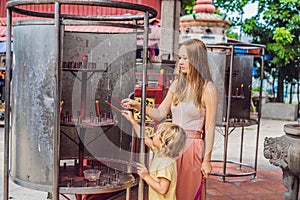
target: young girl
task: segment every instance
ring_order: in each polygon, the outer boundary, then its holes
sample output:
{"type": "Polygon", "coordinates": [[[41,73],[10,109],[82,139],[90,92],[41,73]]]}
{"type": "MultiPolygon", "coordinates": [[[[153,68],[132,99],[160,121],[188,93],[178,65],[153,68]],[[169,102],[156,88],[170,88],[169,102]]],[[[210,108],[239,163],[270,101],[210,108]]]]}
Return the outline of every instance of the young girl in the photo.
{"type": "MultiPolygon", "coordinates": [[[[157,128],[157,131],[151,136],[145,136],[145,144],[152,149],[154,153],[154,157],[151,162],[149,171],[144,165],[138,164],[137,171],[138,175],[149,185],[148,197],[149,200],[176,200],[176,186],[177,178],[176,159],[179,155],[180,151],[184,149],[186,137],[185,133],[183,129],[177,125],[169,122],[165,122],[160,124],[157,128]]],[[[123,111],[123,115],[126,119],[130,121],[138,137],[140,138],[140,126],[134,119],[130,111],[123,111]]]]}

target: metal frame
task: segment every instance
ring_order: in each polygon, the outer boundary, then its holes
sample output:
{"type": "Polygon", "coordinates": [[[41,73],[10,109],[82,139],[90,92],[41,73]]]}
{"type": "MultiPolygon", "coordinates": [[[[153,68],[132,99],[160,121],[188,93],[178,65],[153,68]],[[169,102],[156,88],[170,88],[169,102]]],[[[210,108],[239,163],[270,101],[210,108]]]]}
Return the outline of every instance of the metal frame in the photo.
{"type": "MultiPolygon", "coordinates": [[[[148,25],[150,19],[157,16],[157,11],[150,7],[138,4],[106,0],[11,0],[6,3],[7,13],[7,34],[6,42],[7,40],[6,52],[11,52],[12,20],[12,12],[25,15],[46,18],[51,18],[54,20],[57,51],[56,59],[57,63],[56,72],[57,76],[56,77],[58,96],[57,103],[55,107],[56,111],[56,135],[54,138],[53,150],[54,166],[53,173],[52,198],[55,200],[59,200],[59,188],[58,184],[59,166],[60,126],[59,112],[60,92],[60,82],[62,66],[61,65],[61,32],[60,28],[62,24],[83,25],[114,26],[135,29],[143,29],[143,50],[144,54],[143,61],[143,74],[141,124],[141,138],[144,138],[145,115],[146,111],[146,95],[147,59],[148,38],[149,34],[148,25]],[[125,16],[86,16],[67,14],[61,14],[61,6],[63,4],[96,6],[105,7],[109,7],[140,11],[144,14],[125,16]],[[54,13],[46,13],[23,9],[18,6],[27,5],[34,5],[37,4],[49,4],[54,6],[54,13]],[[137,25],[136,20],[143,20],[144,24],[142,25],[137,25]],[[126,24],[125,21],[133,21],[133,24],[126,24]]],[[[8,200],[9,192],[9,158],[10,154],[9,147],[10,143],[9,139],[10,133],[10,118],[11,104],[10,100],[12,72],[12,60],[11,53],[6,53],[6,61],[5,100],[5,118],[4,151],[4,168],[3,191],[3,199],[8,200]]],[[[143,200],[143,189],[144,187],[142,179],[139,183],[139,199],[143,200]]],[[[143,139],[141,139],[141,147],[140,152],[144,152],[145,148],[143,139]]],[[[141,153],[140,160],[141,164],[145,162],[144,153],[141,153]]]]}
{"type": "MultiPolygon", "coordinates": [[[[225,182],[227,177],[235,177],[248,176],[253,175],[253,178],[256,178],[257,171],[258,149],[259,140],[260,124],[261,112],[262,96],[262,92],[264,69],[264,65],[265,47],[264,45],[254,44],[232,43],[225,44],[207,45],[207,49],[219,49],[230,50],[230,60],[229,73],[228,96],[226,117],[226,121],[220,125],[216,125],[225,129],[223,134],[224,138],[224,145],[223,160],[212,160],[212,162],[219,162],[223,163],[223,169],[222,173],[213,172],[211,175],[220,176],[222,177],[222,181],[225,182]],[[229,120],[230,118],[230,113],[232,93],[232,86],[233,62],[235,54],[234,51],[235,47],[239,47],[245,49],[260,49],[261,67],[260,89],[259,92],[259,102],[258,117],[257,121],[251,121],[250,123],[238,125],[231,124],[229,120]],[[253,166],[242,162],[243,154],[244,132],[244,127],[248,126],[257,124],[256,140],[255,147],[255,157],[253,166]],[[239,162],[232,161],[228,161],[227,157],[228,143],[228,138],[230,134],[237,127],[242,127],[241,138],[240,157],[239,162]],[[239,169],[242,169],[243,166],[249,168],[254,169],[250,172],[232,173],[227,173],[227,163],[236,164],[234,165],[239,165],[239,169]]],[[[252,54],[246,53],[247,56],[252,54]]]]}

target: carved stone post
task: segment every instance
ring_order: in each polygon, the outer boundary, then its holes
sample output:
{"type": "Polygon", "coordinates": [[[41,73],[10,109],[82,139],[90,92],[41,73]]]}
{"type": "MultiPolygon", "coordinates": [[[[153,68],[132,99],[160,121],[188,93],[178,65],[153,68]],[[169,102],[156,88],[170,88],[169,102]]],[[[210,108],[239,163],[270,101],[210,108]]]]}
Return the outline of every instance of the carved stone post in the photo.
{"type": "Polygon", "coordinates": [[[286,134],[280,137],[272,138],[265,138],[264,147],[264,154],[265,158],[269,159],[270,163],[281,168],[283,172],[283,183],[287,190],[284,194],[284,200],[297,200],[298,198],[299,187],[300,169],[300,125],[294,124],[284,124],[284,130],[286,134]]]}

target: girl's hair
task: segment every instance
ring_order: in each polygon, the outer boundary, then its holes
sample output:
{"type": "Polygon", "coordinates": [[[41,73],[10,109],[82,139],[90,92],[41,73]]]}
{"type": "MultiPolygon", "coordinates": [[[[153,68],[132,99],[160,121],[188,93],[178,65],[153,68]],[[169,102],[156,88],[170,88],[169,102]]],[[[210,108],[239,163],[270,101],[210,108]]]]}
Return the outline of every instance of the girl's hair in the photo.
{"type": "Polygon", "coordinates": [[[189,70],[188,74],[184,74],[180,72],[179,62],[177,64],[178,82],[176,88],[174,97],[173,102],[176,106],[179,102],[188,101],[191,97],[195,104],[199,109],[202,107],[201,102],[203,89],[205,85],[208,81],[212,81],[209,67],[208,60],[207,50],[205,44],[201,40],[197,39],[192,39],[185,41],[182,45],[186,47],[189,64],[189,70]]]}
{"type": "Polygon", "coordinates": [[[158,125],[156,133],[160,135],[160,139],[163,145],[160,151],[160,153],[172,158],[176,158],[179,154],[182,149],[184,148],[186,139],[186,135],[183,129],[179,126],[173,123],[169,122],[165,122],[158,125]]]}

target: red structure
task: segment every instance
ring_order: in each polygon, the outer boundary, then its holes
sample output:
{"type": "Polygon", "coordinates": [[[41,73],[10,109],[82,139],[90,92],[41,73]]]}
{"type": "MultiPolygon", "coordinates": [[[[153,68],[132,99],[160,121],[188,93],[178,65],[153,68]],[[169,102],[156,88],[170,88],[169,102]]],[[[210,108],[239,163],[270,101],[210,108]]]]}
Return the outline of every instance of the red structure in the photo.
{"type": "MultiPolygon", "coordinates": [[[[63,13],[78,15],[85,15],[83,16],[90,15],[98,16],[113,15],[119,15],[117,16],[128,14],[134,15],[137,14],[137,11],[130,10],[117,8],[102,7],[96,6],[74,5],[70,5],[64,4],[61,8],[63,13]]],[[[1,0],[0,3],[0,42],[6,40],[6,3],[10,0],[1,0]]],[[[158,14],[156,18],[158,22],[161,16],[161,0],[115,0],[118,1],[132,3],[137,4],[146,5],[151,7],[157,10],[158,14]]],[[[27,5],[22,7],[30,10],[49,13],[53,13],[54,8],[53,5],[47,4],[36,4],[34,5],[27,5]]],[[[13,23],[16,21],[29,20],[27,19],[34,20],[39,20],[40,18],[24,16],[20,14],[13,13],[13,23]]],[[[104,32],[110,32],[108,31],[104,31],[103,28],[99,31],[104,32]]],[[[99,32],[96,30],[92,30],[92,32],[99,32]]]]}
{"type": "MultiPolygon", "coordinates": [[[[175,79],[175,75],[172,73],[164,73],[164,71],[162,69],[160,73],[147,73],[148,78],[147,93],[147,98],[151,98],[154,99],[155,103],[155,105],[160,105],[168,91],[169,88],[171,84],[175,79]],[[154,80],[151,85],[151,81],[149,81],[150,77],[157,80],[154,80]]],[[[135,93],[135,97],[141,97],[142,95],[142,86],[138,85],[136,85],[134,93],[135,93]]],[[[142,73],[141,72],[137,72],[136,75],[137,77],[142,76],[142,73]]]]}
{"type": "MultiPolygon", "coordinates": [[[[81,15],[116,15],[133,14],[133,15],[137,13],[136,11],[130,11],[125,9],[111,8],[104,8],[102,9],[98,7],[90,6],[81,6],[67,5],[63,5],[61,9],[62,9],[62,13],[65,13],[81,15]]],[[[157,10],[158,14],[157,18],[161,19],[160,18],[161,2],[161,0],[115,0],[118,1],[132,3],[146,5],[151,7],[157,10]]],[[[48,4],[41,4],[37,5],[31,5],[23,6],[30,10],[33,10],[43,12],[53,12],[53,6],[49,6],[48,4]]],[[[0,3],[0,17],[5,19],[6,15],[6,2],[10,1],[8,0],[1,0],[0,3]]],[[[12,16],[19,17],[23,17],[23,16],[19,14],[15,14],[12,16]]]]}

